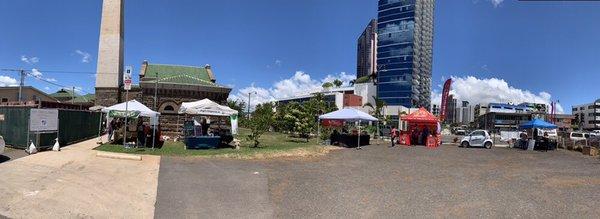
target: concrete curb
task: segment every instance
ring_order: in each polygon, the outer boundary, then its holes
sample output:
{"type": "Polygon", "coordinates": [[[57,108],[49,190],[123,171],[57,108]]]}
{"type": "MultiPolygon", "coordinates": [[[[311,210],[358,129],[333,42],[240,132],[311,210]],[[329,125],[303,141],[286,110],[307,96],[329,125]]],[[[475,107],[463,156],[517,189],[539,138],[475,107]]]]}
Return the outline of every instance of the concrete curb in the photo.
{"type": "Polygon", "coordinates": [[[114,159],[118,159],[131,160],[140,161],[142,160],[142,156],[140,155],[129,154],[119,153],[108,152],[98,151],[96,155],[98,157],[109,158],[114,159]]]}

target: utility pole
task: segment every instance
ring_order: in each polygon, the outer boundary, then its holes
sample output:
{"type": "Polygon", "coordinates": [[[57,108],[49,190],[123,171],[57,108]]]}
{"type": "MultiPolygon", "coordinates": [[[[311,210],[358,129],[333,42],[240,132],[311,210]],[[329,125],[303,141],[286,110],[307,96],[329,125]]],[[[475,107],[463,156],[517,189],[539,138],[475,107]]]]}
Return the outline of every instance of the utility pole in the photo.
{"type": "Polygon", "coordinates": [[[71,103],[74,104],[75,94],[75,88],[76,87],[72,86],[72,96],[71,103]]]}
{"type": "Polygon", "coordinates": [[[250,107],[251,93],[253,92],[249,92],[248,94],[248,98],[247,113],[247,118],[249,121],[250,117],[250,107]]]}
{"type": "Polygon", "coordinates": [[[25,71],[21,69],[20,72],[20,77],[19,94],[18,101],[21,102],[22,102],[22,88],[24,85],[25,75],[25,71]]]}

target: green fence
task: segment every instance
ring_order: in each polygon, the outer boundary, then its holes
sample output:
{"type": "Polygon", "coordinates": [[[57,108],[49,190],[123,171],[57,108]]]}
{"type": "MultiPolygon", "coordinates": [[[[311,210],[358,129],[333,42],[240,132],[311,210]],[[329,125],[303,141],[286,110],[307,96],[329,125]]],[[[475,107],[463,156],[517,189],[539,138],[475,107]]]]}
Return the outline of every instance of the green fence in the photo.
{"type": "MultiPolygon", "coordinates": [[[[61,146],[72,144],[80,141],[89,139],[97,136],[101,114],[97,112],[59,109],[59,142],[61,146]]],[[[3,115],[4,120],[0,120],[0,135],[2,135],[7,145],[11,147],[24,149],[27,145],[27,140],[28,122],[31,108],[14,108],[6,107],[0,109],[0,119],[3,115]]],[[[40,134],[29,134],[29,140],[34,141],[39,147],[50,147],[54,144],[54,140],[57,136],[56,133],[40,134]]]]}
{"type": "Polygon", "coordinates": [[[29,118],[30,108],[0,108],[0,118],[5,117],[2,119],[0,119],[0,135],[2,135],[6,144],[18,148],[25,148],[27,141],[28,120],[29,118]]]}

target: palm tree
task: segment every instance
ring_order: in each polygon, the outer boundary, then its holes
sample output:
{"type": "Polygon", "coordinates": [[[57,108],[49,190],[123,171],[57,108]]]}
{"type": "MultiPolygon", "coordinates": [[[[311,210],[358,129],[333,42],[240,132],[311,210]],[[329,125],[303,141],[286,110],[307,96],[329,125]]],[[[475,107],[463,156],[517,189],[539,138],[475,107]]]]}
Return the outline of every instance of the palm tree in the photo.
{"type": "Polygon", "coordinates": [[[372,96],[373,99],[375,103],[375,106],[369,102],[365,104],[364,103],[364,107],[369,107],[373,110],[373,114],[376,118],[380,119],[382,114],[382,111],[383,109],[386,105],[385,101],[375,96],[372,96]]]}
{"type": "Polygon", "coordinates": [[[322,86],[324,89],[328,89],[334,86],[331,82],[326,82],[322,84],[322,86]]]}
{"type": "Polygon", "coordinates": [[[343,82],[341,80],[337,79],[336,78],[333,82],[334,85],[338,88],[342,86],[343,84],[343,82]]]}

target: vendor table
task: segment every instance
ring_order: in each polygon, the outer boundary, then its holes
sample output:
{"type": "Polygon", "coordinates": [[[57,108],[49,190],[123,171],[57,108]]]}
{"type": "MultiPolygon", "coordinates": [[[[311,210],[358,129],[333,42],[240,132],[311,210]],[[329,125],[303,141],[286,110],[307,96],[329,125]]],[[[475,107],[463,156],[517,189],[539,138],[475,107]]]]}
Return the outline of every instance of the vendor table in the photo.
{"type": "MultiPolygon", "coordinates": [[[[340,134],[339,138],[339,142],[341,146],[348,147],[357,147],[358,139],[358,135],[346,134],[340,134]]],[[[360,146],[369,145],[370,143],[370,135],[361,135],[360,138],[360,146]]]]}
{"type": "Polygon", "coordinates": [[[211,149],[218,148],[221,142],[221,137],[219,136],[189,136],[191,137],[186,137],[184,140],[185,146],[186,144],[186,149],[211,149]]]}

